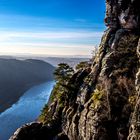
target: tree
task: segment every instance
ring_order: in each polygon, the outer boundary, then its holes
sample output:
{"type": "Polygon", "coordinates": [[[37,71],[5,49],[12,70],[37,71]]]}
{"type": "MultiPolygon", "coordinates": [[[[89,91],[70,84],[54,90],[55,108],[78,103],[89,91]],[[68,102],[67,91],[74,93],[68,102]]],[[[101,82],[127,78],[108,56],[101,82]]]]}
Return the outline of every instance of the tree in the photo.
{"type": "Polygon", "coordinates": [[[54,72],[55,80],[56,80],[56,84],[52,91],[49,102],[45,106],[42,111],[41,116],[40,114],[39,120],[44,123],[46,123],[46,121],[50,121],[51,119],[52,114],[49,111],[49,107],[48,109],[49,103],[53,103],[55,99],[56,100],[57,100],[58,103],[59,101],[59,107],[56,108],[61,109],[64,105],[67,95],[68,91],[68,87],[67,86],[68,82],[73,74],[74,74],[74,72],[73,68],[68,65],[69,64],[64,63],[60,63],[54,72]]]}
{"type": "Polygon", "coordinates": [[[60,63],[59,65],[58,63],[58,69],[57,67],[54,73],[55,79],[55,80],[60,83],[65,85],[74,73],[74,72],[73,68],[68,65],[69,64],[64,63],[60,63]]]}
{"type": "Polygon", "coordinates": [[[76,65],[75,69],[78,70],[87,68],[89,66],[88,62],[89,63],[88,61],[84,61],[80,62],[80,63],[76,65]]]}
{"type": "Polygon", "coordinates": [[[100,47],[96,46],[95,45],[94,50],[93,48],[91,55],[92,53],[92,59],[91,57],[90,61],[94,61],[96,56],[98,55],[98,48],[100,47]]]}

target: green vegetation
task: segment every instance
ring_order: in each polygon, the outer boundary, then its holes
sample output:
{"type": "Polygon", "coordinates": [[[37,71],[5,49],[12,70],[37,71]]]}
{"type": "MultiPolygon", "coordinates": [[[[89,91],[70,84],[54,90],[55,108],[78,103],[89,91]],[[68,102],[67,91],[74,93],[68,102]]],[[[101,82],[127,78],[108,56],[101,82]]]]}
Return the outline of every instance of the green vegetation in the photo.
{"type": "Polygon", "coordinates": [[[82,62],[81,62],[78,64],[77,65],[75,68],[77,70],[84,69],[89,66],[88,61],[84,61],[82,62]]]}
{"type": "Polygon", "coordinates": [[[60,63],[59,65],[58,63],[58,67],[55,71],[54,74],[56,82],[58,82],[63,85],[67,85],[66,84],[70,78],[73,74],[74,72],[73,68],[68,65],[69,64],[64,63],[60,63]]]}
{"type": "Polygon", "coordinates": [[[67,90],[67,85],[71,77],[74,73],[74,72],[73,68],[68,65],[69,64],[63,63],[61,63],[57,66],[59,67],[55,70],[54,74],[56,82],[56,84],[53,90],[51,97],[51,101],[53,101],[54,98],[61,99],[63,98],[65,92],[66,94],[67,90]]]}
{"type": "Polygon", "coordinates": [[[47,103],[41,111],[41,115],[39,116],[39,120],[40,122],[44,122],[46,118],[46,115],[48,111],[48,106],[47,103]]]}
{"type": "Polygon", "coordinates": [[[94,107],[100,104],[100,103],[103,99],[104,95],[104,90],[102,90],[96,89],[93,94],[92,99],[94,103],[94,107]]]}
{"type": "Polygon", "coordinates": [[[130,96],[129,95],[129,100],[128,100],[133,109],[134,109],[134,108],[136,104],[137,99],[137,95],[135,94],[130,96]]]}
{"type": "Polygon", "coordinates": [[[94,93],[92,97],[93,100],[96,101],[102,100],[103,93],[104,92],[97,89],[94,91],[94,93]]]}
{"type": "Polygon", "coordinates": [[[49,112],[49,108],[48,106],[52,103],[55,101],[57,101],[57,104],[59,104],[59,106],[57,106],[57,110],[61,109],[62,108],[63,108],[66,95],[67,95],[68,90],[68,86],[67,86],[70,79],[74,73],[74,72],[73,68],[69,66],[70,65],[64,63],[60,63],[56,69],[54,73],[55,78],[56,82],[56,84],[51,94],[49,102],[49,105],[48,104],[46,105],[45,106],[42,111],[41,116],[40,114],[39,121],[40,121],[44,123],[47,121],[47,122],[52,119],[49,114],[51,114],[51,112],[49,112]]]}

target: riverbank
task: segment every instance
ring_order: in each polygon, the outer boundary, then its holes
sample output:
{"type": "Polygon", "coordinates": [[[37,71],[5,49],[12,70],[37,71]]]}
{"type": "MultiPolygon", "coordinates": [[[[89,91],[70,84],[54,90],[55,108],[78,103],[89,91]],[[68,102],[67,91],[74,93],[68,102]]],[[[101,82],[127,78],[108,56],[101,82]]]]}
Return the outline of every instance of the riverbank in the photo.
{"type": "Polygon", "coordinates": [[[6,59],[0,58],[0,113],[7,109],[8,108],[13,104],[18,101],[21,96],[30,88],[34,86],[45,82],[48,81],[54,80],[53,71],[54,73],[55,68],[50,64],[40,60],[30,59],[23,60],[11,59],[6,59]]]}
{"type": "Polygon", "coordinates": [[[30,89],[20,98],[18,102],[14,104],[9,108],[7,110],[0,114],[0,139],[3,140],[7,140],[13,133],[17,128],[26,123],[32,122],[32,121],[36,120],[36,119],[39,115],[41,110],[45,104],[46,104],[48,100],[52,90],[55,83],[54,81],[51,81],[35,86],[30,89]]]}

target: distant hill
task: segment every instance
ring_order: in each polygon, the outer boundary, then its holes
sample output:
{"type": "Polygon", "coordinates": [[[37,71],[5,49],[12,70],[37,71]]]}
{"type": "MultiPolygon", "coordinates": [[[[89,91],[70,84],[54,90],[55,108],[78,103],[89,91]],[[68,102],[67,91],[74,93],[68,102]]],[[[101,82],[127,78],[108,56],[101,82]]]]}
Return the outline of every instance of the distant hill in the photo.
{"type": "Polygon", "coordinates": [[[59,63],[66,63],[70,65],[71,67],[75,67],[76,65],[82,61],[89,61],[90,57],[82,56],[84,57],[80,56],[82,57],[78,56],[72,56],[74,57],[70,56],[65,57],[67,56],[58,56],[60,57],[54,56],[35,56],[31,55],[21,56],[23,55],[17,56],[19,55],[11,56],[2,56],[1,54],[0,58],[9,59],[17,59],[19,60],[32,59],[42,60],[46,62],[51,64],[52,65],[56,67],[59,63]]]}
{"type": "Polygon", "coordinates": [[[49,63],[55,66],[56,66],[60,63],[66,63],[70,65],[72,67],[74,67],[79,63],[83,61],[89,61],[89,58],[70,58],[56,57],[46,57],[48,58],[44,59],[44,61],[49,63]]]}
{"type": "Polygon", "coordinates": [[[6,59],[0,58],[0,112],[4,111],[6,109],[18,100],[21,95],[27,90],[31,87],[40,83],[48,81],[53,80],[53,72],[55,68],[50,64],[46,62],[39,60],[32,59],[22,60],[10,59],[6,59]]]}

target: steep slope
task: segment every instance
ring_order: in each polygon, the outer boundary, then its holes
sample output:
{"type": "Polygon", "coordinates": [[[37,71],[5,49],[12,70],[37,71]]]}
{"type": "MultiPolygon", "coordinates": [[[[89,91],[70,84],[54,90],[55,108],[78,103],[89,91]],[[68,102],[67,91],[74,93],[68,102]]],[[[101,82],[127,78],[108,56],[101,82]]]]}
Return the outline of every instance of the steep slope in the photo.
{"type": "Polygon", "coordinates": [[[45,82],[53,79],[53,75],[54,67],[48,63],[38,60],[34,60],[30,59],[23,61],[18,60],[14,59],[2,59],[1,57],[0,62],[0,112],[4,111],[6,109],[18,100],[21,95],[28,89],[33,86],[43,82],[45,82]]]}
{"type": "Polygon", "coordinates": [[[34,123],[21,127],[10,140],[27,140],[25,139],[36,140],[60,140],[108,140],[140,140],[140,95],[140,73],[139,69],[140,45],[139,41],[140,35],[140,5],[138,0],[106,0],[106,14],[105,23],[108,28],[105,32],[102,38],[98,53],[95,58],[91,67],[78,71],[73,75],[68,84],[67,91],[63,93],[63,96],[53,98],[44,111],[45,117],[42,123],[34,123]]]}
{"type": "MultiPolygon", "coordinates": [[[[132,139],[137,140],[139,140],[140,138],[140,68],[139,66],[138,72],[136,76],[136,83],[135,81],[136,87],[136,93],[137,99],[136,97],[136,102],[135,106],[134,111],[132,114],[131,119],[129,133],[128,140],[134,140],[132,139]]],[[[139,41],[138,48],[137,47],[137,52],[139,59],[139,63],[140,61],[140,39],[139,41]]]]}

